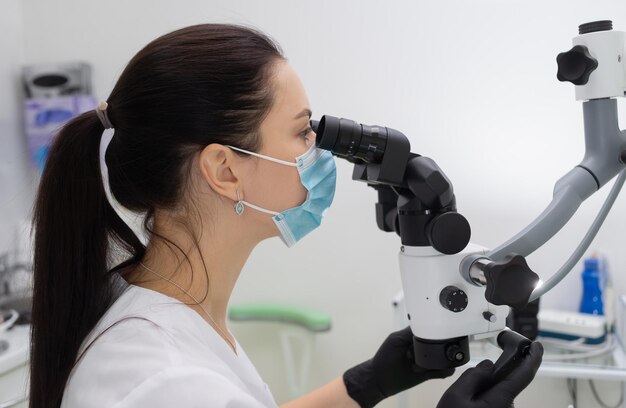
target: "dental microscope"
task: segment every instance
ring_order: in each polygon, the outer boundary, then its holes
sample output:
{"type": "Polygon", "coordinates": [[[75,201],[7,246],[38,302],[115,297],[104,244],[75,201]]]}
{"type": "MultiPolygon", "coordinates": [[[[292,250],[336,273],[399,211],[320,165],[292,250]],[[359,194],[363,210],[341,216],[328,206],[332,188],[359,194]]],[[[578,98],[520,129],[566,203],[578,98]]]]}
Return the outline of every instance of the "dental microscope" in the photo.
{"type": "Polygon", "coordinates": [[[410,142],[402,132],[387,127],[363,125],[351,120],[326,115],[311,124],[317,134],[316,145],[354,164],[352,180],[365,182],[377,191],[378,201],[375,206],[376,219],[379,230],[397,233],[401,240],[399,264],[408,318],[413,335],[415,363],[427,369],[443,369],[465,365],[470,360],[469,339],[494,338],[503,351],[495,365],[495,375],[505,375],[516,367],[528,350],[530,340],[506,327],[505,321],[510,308],[521,309],[557,285],[578,262],[588,248],[621,190],[626,176],[626,133],[618,128],[617,97],[624,97],[626,89],[626,33],[612,30],[612,21],[596,21],[579,25],[579,35],[573,39],[573,47],[557,56],[557,80],[574,84],[576,100],[583,101],[584,128],[586,152],[581,162],[556,182],[551,203],[532,223],[508,241],[491,250],[470,242],[471,228],[465,217],[457,212],[456,199],[451,182],[434,160],[410,151],[410,142]],[[567,223],[586,199],[616,176],[612,189],[589,230],[562,267],[544,283],[524,259],[543,245],[567,223]]]}

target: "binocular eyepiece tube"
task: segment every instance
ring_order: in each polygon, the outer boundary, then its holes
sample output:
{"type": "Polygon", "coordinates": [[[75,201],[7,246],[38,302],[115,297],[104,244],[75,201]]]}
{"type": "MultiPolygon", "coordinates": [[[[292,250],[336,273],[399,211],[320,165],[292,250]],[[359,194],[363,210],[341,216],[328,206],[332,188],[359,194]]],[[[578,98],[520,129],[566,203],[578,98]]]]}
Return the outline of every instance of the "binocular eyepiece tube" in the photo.
{"type": "Polygon", "coordinates": [[[387,145],[388,139],[393,133],[402,134],[398,131],[387,127],[363,125],[351,120],[324,115],[319,122],[312,121],[311,124],[317,135],[316,140],[316,144],[319,148],[331,151],[335,155],[344,157],[350,159],[359,159],[364,162],[369,163],[381,163],[387,145]]]}

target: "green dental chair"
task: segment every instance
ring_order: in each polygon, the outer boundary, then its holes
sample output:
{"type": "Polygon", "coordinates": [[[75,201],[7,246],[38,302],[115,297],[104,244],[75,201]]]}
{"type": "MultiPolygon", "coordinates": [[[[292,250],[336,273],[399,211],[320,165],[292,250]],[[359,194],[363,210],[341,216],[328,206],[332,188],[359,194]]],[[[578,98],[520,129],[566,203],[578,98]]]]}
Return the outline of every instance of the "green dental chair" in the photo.
{"type": "Polygon", "coordinates": [[[228,316],[230,320],[238,322],[251,321],[283,322],[279,335],[290,397],[294,399],[306,393],[309,378],[312,349],[315,334],[329,331],[331,327],[331,319],[329,315],[321,311],[288,305],[274,304],[247,304],[243,305],[236,305],[229,307],[228,316]],[[299,343],[301,352],[300,365],[296,368],[295,343],[299,343]]]}

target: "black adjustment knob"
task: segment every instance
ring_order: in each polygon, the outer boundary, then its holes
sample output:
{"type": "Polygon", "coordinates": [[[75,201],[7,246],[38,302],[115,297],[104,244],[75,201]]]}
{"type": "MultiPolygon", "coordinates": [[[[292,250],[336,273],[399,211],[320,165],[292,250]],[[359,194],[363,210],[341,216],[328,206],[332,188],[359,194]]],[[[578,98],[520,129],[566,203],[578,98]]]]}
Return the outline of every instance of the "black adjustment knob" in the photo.
{"type": "Polygon", "coordinates": [[[576,85],[583,85],[587,83],[590,75],[598,66],[598,61],[590,55],[588,48],[586,46],[576,45],[570,50],[564,53],[560,53],[557,57],[558,70],[557,75],[558,80],[563,82],[568,81],[576,85]]]}
{"type": "Polygon", "coordinates": [[[456,212],[448,212],[437,216],[429,222],[426,228],[426,235],[431,246],[441,253],[449,255],[458,253],[464,249],[470,241],[471,233],[471,229],[467,220],[460,214],[456,212]]]}
{"type": "Polygon", "coordinates": [[[468,297],[464,291],[454,286],[447,286],[441,291],[440,296],[440,302],[444,308],[456,313],[463,311],[467,307],[468,301],[468,297]]]}
{"type": "Polygon", "coordinates": [[[448,347],[447,347],[445,351],[446,355],[446,358],[450,361],[454,363],[458,363],[463,361],[466,357],[466,355],[464,351],[460,346],[456,344],[453,344],[448,347]]]}
{"type": "Polygon", "coordinates": [[[506,256],[504,260],[499,262],[492,262],[486,265],[483,271],[487,282],[485,294],[485,298],[491,303],[495,305],[507,305],[517,309],[523,308],[527,305],[529,297],[539,282],[539,276],[531,270],[523,256],[515,254],[511,254],[506,256]]]}

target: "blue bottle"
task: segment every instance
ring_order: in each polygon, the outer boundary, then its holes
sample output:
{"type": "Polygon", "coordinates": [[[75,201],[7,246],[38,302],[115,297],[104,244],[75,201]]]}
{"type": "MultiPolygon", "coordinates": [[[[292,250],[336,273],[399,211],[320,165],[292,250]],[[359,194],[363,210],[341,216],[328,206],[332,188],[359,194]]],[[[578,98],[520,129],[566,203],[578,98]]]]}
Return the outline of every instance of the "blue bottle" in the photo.
{"type": "Polygon", "coordinates": [[[603,309],[602,290],[600,284],[599,260],[594,257],[584,260],[584,269],[582,274],[583,288],[583,292],[579,312],[598,315],[603,315],[604,313],[603,309]]]}

